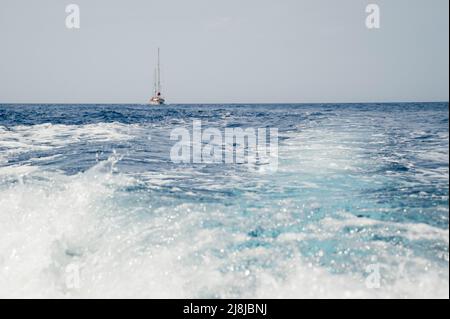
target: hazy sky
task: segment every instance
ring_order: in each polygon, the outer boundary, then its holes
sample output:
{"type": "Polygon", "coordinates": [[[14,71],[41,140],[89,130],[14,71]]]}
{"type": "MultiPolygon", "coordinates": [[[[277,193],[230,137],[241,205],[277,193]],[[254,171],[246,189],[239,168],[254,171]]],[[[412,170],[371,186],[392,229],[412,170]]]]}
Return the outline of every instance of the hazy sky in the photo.
{"type": "Polygon", "coordinates": [[[145,103],[152,94],[157,46],[162,48],[163,92],[169,103],[276,102],[445,101],[449,100],[449,0],[175,0],[0,0],[0,102],[105,103],[145,103]],[[368,30],[365,25],[365,8],[368,3],[380,4],[381,12],[381,30],[368,30]],[[65,27],[65,6],[71,3],[79,4],[81,11],[81,29],[70,30],[65,27]]]}

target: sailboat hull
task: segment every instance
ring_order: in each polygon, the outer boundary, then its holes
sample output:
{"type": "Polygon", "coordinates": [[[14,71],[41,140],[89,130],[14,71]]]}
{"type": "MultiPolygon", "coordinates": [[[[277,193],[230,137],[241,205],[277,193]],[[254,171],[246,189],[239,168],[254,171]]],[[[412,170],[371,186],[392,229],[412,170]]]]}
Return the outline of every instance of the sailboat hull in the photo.
{"type": "Polygon", "coordinates": [[[153,97],[149,102],[150,105],[163,105],[165,104],[165,100],[163,98],[159,97],[153,97]]]}

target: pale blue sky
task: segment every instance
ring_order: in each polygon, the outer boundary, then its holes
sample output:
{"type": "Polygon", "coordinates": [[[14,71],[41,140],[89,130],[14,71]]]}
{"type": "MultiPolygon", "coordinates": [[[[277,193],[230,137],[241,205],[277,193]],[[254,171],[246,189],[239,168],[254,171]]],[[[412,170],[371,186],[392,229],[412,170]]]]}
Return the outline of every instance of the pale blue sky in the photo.
{"type": "Polygon", "coordinates": [[[164,94],[169,103],[353,102],[410,101],[448,101],[449,71],[449,0],[176,0],[39,0],[0,0],[0,102],[35,103],[145,103],[152,94],[153,78],[157,47],[161,46],[164,94]],[[72,2],[81,7],[81,30],[68,30],[65,26],[65,6],[72,2]],[[381,6],[381,30],[368,30],[365,26],[365,8],[370,2],[381,6]]]}

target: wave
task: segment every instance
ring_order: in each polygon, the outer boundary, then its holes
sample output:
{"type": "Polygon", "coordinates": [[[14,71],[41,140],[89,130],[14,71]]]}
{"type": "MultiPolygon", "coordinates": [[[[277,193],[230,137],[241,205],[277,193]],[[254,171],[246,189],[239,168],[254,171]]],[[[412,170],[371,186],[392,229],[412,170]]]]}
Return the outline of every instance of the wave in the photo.
{"type": "Polygon", "coordinates": [[[0,122],[0,297],[99,298],[325,298],[448,298],[449,275],[448,182],[448,108],[447,104],[442,106],[380,107],[373,105],[339,106],[173,106],[148,110],[147,106],[0,106],[7,110],[0,122]],[[190,127],[193,120],[201,118],[206,126],[224,129],[228,126],[279,127],[279,170],[269,173],[238,165],[175,164],[170,161],[170,130],[175,127],[190,127]]]}
{"type": "MultiPolygon", "coordinates": [[[[390,278],[380,289],[368,289],[366,285],[365,262],[375,262],[371,259],[358,263],[359,271],[333,274],[323,267],[299,254],[295,248],[301,242],[334,237],[345,227],[381,228],[386,235],[395,234],[394,230],[398,225],[357,218],[351,215],[323,219],[320,223],[308,226],[303,233],[285,231],[278,236],[260,238],[260,245],[250,245],[253,237],[246,233],[233,231],[228,227],[232,222],[225,206],[210,204],[197,204],[173,201],[161,206],[148,190],[129,193],[129,188],[142,183],[134,177],[115,172],[119,157],[111,157],[85,172],[72,176],[42,170],[37,167],[10,167],[1,171],[0,204],[0,297],[77,298],[81,297],[168,298],[244,297],[269,298],[352,297],[356,298],[421,297],[448,297],[448,273],[445,268],[437,268],[422,258],[406,254],[402,257],[387,254],[383,257],[381,252],[388,252],[395,246],[387,242],[365,243],[378,252],[379,263],[393,263],[386,269],[393,269],[393,264],[404,263],[408,266],[405,274],[389,270],[390,278]],[[75,290],[66,285],[71,269],[79,269],[80,285],[75,290]],[[205,227],[207,220],[215,220],[221,227],[205,227]]],[[[448,232],[431,226],[401,224],[400,229],[408,240],[436,240],[448,245],[448,232]]],[[[358,243],[358,232],[354,231],[351,240],[358,243]]],[[[324,256],[324,252],[318,252],[315,256],[324,256]]]]}

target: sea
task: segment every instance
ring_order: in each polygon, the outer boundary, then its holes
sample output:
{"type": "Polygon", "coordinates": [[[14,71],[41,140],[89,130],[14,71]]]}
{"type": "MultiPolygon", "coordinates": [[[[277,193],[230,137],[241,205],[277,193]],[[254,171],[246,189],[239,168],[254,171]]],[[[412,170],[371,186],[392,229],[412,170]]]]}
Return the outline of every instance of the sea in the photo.
{"type": "Polygon", "coordinates": [[[449,298],[449,103],[390,103],[386,104],[235,104],[150,106],[146,105],[60,104],[0,104],[0,298],[449,298]],[[277,168],[268,171],[265,164],[174,162],[170,153],[177,141],[171,139],[172,131],[182,128],[192,133],[194,121],[201,121],[202,127],[224,132],[228,128],[276,128],[278,132],[277,168]]]}

